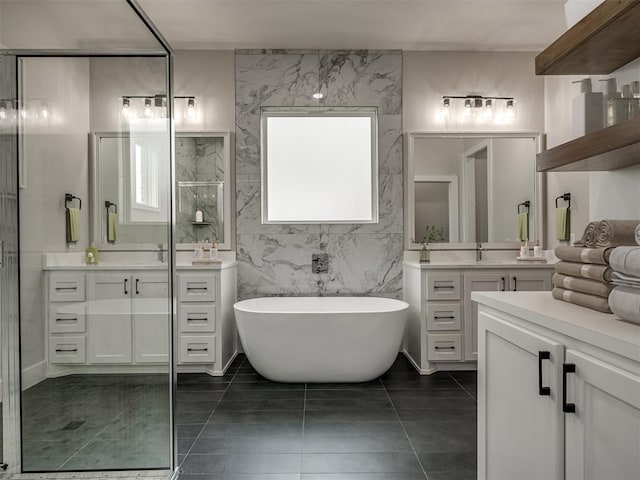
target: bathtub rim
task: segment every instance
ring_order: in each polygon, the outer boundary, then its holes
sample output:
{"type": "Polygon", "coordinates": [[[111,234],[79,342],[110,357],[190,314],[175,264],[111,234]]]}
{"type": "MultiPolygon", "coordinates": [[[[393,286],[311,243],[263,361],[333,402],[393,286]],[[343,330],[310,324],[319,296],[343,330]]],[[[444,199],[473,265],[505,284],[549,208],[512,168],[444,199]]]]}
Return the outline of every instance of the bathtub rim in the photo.
{"type": "Polygon", "coordinates": [[[293,315],[309,314],[320,315],[370,314],[398,313],[409,310],[410,305],[406,301],[391,298],[371,296],[325,296],[321,297],[315,296],[273,296],[271,297],[260,297],[242,300],[235,302],[233,308],[244,313],[257,314],[270,314],[293,315]],[[319,310],[298,308],[294,310],[287,310],[275,308],[250,308],[253,303],[257,304],[266,300],[272,303],[280,302],[288,299],[370,299],[381,300],[394,306],[395,304],[396,308],[380,308],[376,309],[366,305],[359,309],[335,308],[336,309],[319,310]]]}

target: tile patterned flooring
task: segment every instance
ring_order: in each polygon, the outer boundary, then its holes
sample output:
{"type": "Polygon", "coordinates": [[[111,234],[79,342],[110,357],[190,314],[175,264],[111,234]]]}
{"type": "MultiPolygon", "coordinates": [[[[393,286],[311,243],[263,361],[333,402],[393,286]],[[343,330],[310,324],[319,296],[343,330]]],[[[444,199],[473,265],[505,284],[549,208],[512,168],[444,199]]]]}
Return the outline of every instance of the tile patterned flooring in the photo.
{"type": "Polygon", "coordinates": [[[419,376],[403,356],[399,356],[392,368],[377,380],[360,384],[282,384],[269,382],[256,373],[245,357],[239,357],[225,377],[204,377],[200,375],[181,375],[178,387],[178,430],[182,480],[470,480],[476,478],[476,372],[441,372],[428,376],[419,376]]]}
{"type": "MultiPolygon", "coordinates": [[[[213,377],[203,374],[179,374],[177,424],[181,480],[470,480],[476,478],[476,372],[441,372],[428,376],[419,376],[401,354],[390,370],[377,380],[358,384],[286,384],[270,382],[256,373],[244,356],[239,356],[224,377],[213,377]]],[[[166,376],[77,376],[48,380],[27,391],[24,397],[25,465],[33,470],[76,470],[88,467],[144,469],[161,466],[167,457],[168,411],[166,376]]],[[[55,478],[37,476],[12,478],[55,478]]],[[[69,476],[63,478],[99,478],[69,476]]]]}

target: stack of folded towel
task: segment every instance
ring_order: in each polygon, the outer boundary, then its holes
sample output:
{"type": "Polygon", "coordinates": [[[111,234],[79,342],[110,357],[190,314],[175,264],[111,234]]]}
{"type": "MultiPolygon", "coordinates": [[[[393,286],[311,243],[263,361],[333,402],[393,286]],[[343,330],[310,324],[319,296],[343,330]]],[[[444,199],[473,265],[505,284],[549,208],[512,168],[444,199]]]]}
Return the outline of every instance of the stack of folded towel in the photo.
{"type": "Polygon", "coordinates": [[[555,272],[552,279],[554,287],[552,293],[554,298],[606,313],[611,313],[608,303],[608,297],[613,288],[611,281],[613,271],[609,265],[610,255],[613,248],[589,248],[565,246],[559,246],[554,252],[561,261],[555,265],[555,272]]]}
{"type": "Polygon", "coordinates": [[[610,264],[613,270],[612,277],[612,281],[615,286],[609,297],[609,302],[611,310],[622,319],[638,323],[640,323],[640,223],[636,228],[635,233],[636,241],[639,246],[619,247],[615,248],[611,253],[610,260],[610,264]]]}
{"type": "MultiPolygon", "coordinates": [[[[636,245],[636,236],[640,236],[640,232],[635,228],[640,224],[640,220],[604,220],[599,222],[593,222],[588,225],[581,240],[573,246],[562,246],[555,249],[555,254],[560,260],[555,267],[552,294],[554,298],[595,310],[606,313],[611,313],[610,302],[610,295],[615,286],[612,282],[615,274],[611,264],[611,257],[617,246],[624,245],[636,245]]],[[[640,290],[640,272],[637,286],[640,290]]],[[[637,252],[638,258],[640,268],[640,251],[637,252]]]]}

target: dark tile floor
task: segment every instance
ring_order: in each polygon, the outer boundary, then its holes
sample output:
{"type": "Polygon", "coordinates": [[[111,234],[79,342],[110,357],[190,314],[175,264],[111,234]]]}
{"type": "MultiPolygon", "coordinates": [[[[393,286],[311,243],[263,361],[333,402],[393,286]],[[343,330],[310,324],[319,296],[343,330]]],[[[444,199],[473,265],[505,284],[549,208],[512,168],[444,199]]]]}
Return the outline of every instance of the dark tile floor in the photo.
{"type": "Polygon", "coordinates": [[[76,375],[48,379],[25,391],[22,398],[23,470],[29,472],[65,470],[65,471],[90,470],[169,468],[170,429],[169,424],[169,391],[168,374],[160,375],[76,375]]]}
{"type": "Polygon", "coordinates": [[[177,417],[182,480],[454,480],[476,479],[476,372],[437,373],[430,376],[419,376],[403,356],[399,356],[392,368],[378,380],[361,384],[283,384],[270,382],[258,375],[244,357],[239,357],[224,377],[209,377],[205,375],[179,375],[177,417]]]}
{"type": "MultiPolygon", "coordinates": [[[[239,356],[224,377],[212,377],[205,374],[179,374],[177,424],[182,480],[415,480],[476,479],[476,372],[440,373],[429,376],[419,376],[405,358],[400,355],[389,372],[374,381],[358,384],[286,384],[269,382],[256,373],[244,356],[239,356]]],[[[45,381],[25,391],[23,397],[23,464],[27,471],[167,468],[169,439],[167,375],[75,375],[45,381]]]]}

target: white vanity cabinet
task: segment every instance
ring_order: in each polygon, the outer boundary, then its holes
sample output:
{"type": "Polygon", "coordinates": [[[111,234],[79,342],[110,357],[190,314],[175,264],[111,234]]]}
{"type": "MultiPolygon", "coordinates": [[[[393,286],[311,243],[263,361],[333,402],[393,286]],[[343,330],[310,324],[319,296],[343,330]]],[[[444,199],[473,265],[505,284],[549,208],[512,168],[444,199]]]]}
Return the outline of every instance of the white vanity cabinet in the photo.
{"type": "MultiPolygon", "coordinates": [[[[48,376],[55,376],[74,373],[105,373],[164,372],[170,360],[171,330],[168,320],[170,309],[168,273],[163,269],[128,270],[99,266],[49,270],[46,275],[48,287],[46,315],[48,328],[48,376]]],[[[237,352],[236,330],[233,309],[236,298],[236,263],[214,267],[178,267],[178,281],[176,285],[177,305],[175,352],[178,365],[193,366],[184,371],[205,371],[214,375],[222,374],[237,352]]]]}
{"type": "Polygon", "coordinates": [[[403,298],[410,304],[408,325],[403,351],[421,374],[429,374],[439,370],[472,369],[476,367],[477,353],[477,309],[471,300],[471,291],[516,291],[527,290],[548,291],[552,289],[551,279],[554,266],[548,264],[524,265],[516,263],[500,263],[480,262],[460,265],[428,264],[406,261],[403,266],[403,298]]]}
{"type": "Polygon", "coordinates": [[[478,479],[632,479],[640,478],[640,326],[617,320],[614,315],[607,315],[555,300],[547,293],[518,292],[503,294],[485,293],[472,296],[479,304],[478,415],[478,479]]]}
{"type": "Polygon", "coordinates": [[[477,329],[477,305],[471,301],[471,292],[478,291],[550,291],[552,287],[552,276],[553,272],[549,269],[538,270],[528,269],[515,269],[510,270],[470,272],[464,272],[464,290],[467,294],[464,300],[464,327],[466,332],[464,346],[464,360],[471,361],[477,360],[477,329]]]}
{"type": "Polygon", "coordinates": [[[236,270],[235,266],[211,270],[204,270],[200,267],[178,269],[178,315],[177,322],[179,331],[178,352],[179,371],[205,371],[213,375],[222,375],[237,353],[237,336],[233,305],[237,301],[236,288],[236,270]]]}

